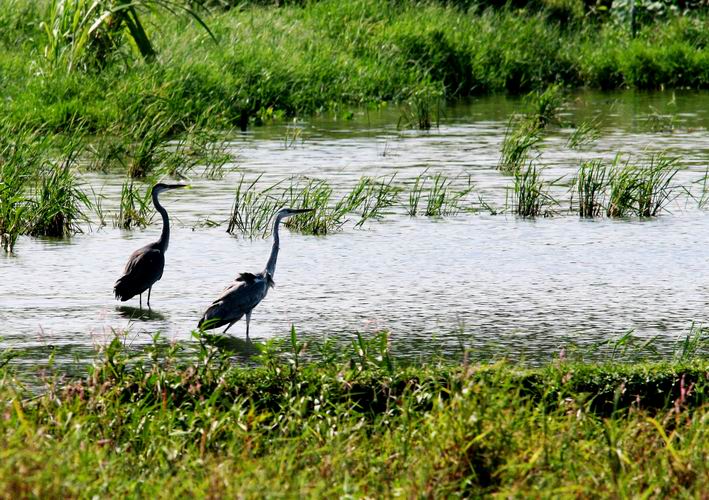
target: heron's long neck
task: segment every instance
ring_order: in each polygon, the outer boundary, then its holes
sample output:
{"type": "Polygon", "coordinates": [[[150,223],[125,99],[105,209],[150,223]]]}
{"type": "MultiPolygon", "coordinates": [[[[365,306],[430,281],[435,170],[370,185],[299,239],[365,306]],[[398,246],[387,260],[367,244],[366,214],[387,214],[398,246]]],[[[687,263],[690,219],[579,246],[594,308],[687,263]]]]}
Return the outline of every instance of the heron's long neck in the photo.
{"type": "Polygon", "coordinates": [[[162,232],[160,238],[157,242],[162,252],[164,252],[168,249],[170,234],[169,221],[167,212],[163,206],[159,203],[158,194],[154,193],[152,197],[154,205],[157,211],[161,214],[163,222],[162,232]]]}
{"type": "Polygon", "coordinates": [[[271,253],[268,261],[266,267],[266,272],[273,276],[275,272],[276,265],[279,249],[279,225],[281,221],[281,217],[277,217],[274,223],[273,234],[273,244],[271,253]]]}

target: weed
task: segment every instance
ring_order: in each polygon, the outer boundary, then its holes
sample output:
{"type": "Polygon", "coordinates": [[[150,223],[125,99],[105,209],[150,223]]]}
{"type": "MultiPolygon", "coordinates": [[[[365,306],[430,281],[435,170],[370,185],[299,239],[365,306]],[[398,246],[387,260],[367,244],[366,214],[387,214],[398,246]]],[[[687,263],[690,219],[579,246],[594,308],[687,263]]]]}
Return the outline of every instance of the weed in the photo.
{"type": "Polygon", "coordinates": [[[556,200],[549,194],[548,189],[549,185],[554,184],[545,182],[541,175],[542,169],[538,168],[531,161],[525,168],[519,169],[514,172],[514,199],[515,213],[523,217],[535,217],[541,215],[549,215],[551,207],[557,204],[556,200]]]}
{"type": "Polygon", "coordinates": [[[597,141],[600,136],[599,123],[598,117],[587,121],[581,122],[572,132],[567,141],[567,147],[577,150],[588,146],[597,141]]]}
{"type": "Polygon", "coordinates": [[[119,211],[114,221],[114,227],[129,230],[137,227],[140,228],[146,227],[150,222],[152,214],[152,205],[151,192],[152,188],[149,183],[142,195],[138,186],[134,185],[134,179],[128,178],[124,183],[121,190],[121,197],[119,211]]]}
{"type": "Polygon", "coordinates": [[[236,186],[232,210],[228,225],[227,232],[233,234],[237,232],[251,237],[267,235],[270,229],[269,224],[274,214],[285,205],[281,196],[274,196],[279,184],[275,184],[260,190],[257,186],[261,176],[248,183],[243,174],[236,186]]]}
{"type": "Polygon", "coordinates": [[[587,161],[582,163],[574,182],[572,189],[575,188],[578,195],[578,209],[580,217],[596,217],[600,216],[603,210],[604,199],[609,183],[609,170],[602,160],[587,161]]]}
{"type": "Polygon", "coordinates": [[[444,91],[439,87],[428,84],[413,90],[405,101],[400,119],[398,123],[398,128],[416,128],[420,130],[430,130],[434,124],[438,127],[441,114],[441,102],[444,96],[444,91]]]}
{"type": "Polygon", "coordinates": [[[512,116],[508,122],[503,140],[500,159],[497,168],[507,174],[513,174],[522,168],[529,159],[529,155],[532,150],[538,147],[542,141],[542,137],[540,131],[535,122],[525,117],[512,116]]]}
{"type": "Polygon", "coordinates": [[[84,210],[92,206],[90,199],[78,186],[71,168],[75,163],[79,150],[74,144],[70,144],[64,160],[59,164],[48,163],[40,171],[39,183],[35,190],[30,217],[28,233],[34,236],[45,236],[62,237],[80,231],[79,222],[89,222],[84,210]]]}

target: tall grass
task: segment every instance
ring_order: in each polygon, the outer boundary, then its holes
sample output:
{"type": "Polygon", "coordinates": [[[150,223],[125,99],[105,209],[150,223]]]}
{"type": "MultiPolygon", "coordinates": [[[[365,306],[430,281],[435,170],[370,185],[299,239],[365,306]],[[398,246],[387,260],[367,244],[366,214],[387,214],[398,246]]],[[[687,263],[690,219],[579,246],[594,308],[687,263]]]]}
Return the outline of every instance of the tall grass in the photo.
{"type": "Polygon", "coordinates": [[[257,177],[248,183],[243,174],[235,187],[234,202],[228,224],[227,232],[232,234],[239,233],[252,237],[261,236],[266,236],[270,230],[269,224],[274,214],[280,209],[284,207],[284,200],[276,194],[280,184],[271,185],[261,189],[258,184],[262,176],[257,177]]]}
{"type": "Polygon", "coordinates": [[[580,167],[572,188],[575,189],[578,197],[578,212],[581,217],[598,217],[603,213],[604,201],[609,184],[611,174],[608,167],[600,160],[584,161],[580,167]]]}
{"type": "Polygon", "coordinates": [[[542,143],[542,138],[541,131],[536,121],[536,118],[531,119],[525,116],[514,116],[509,119],[503,140],[500,157],[497,168],[507,174],[513,174],[524,166],[530,159],[530,153],[536,149],[542,143]]]}
{"type": "Polygon", "coordinates": [[[668,157],[662,154],[653,154],[645,162],[635,165],[631,164],[629,159],[623,162],[620,156],[616,157],[610,177],[610,194],[607,215],[611,217],[625,217],[631,215],[643,217],[651,217],[659,215],[675,197],[676,187],[672,185],[672,181],[679,170],[677,159],[668,157]]]}
{"type": "Polygon", "coordinates": [[[536,217],[542,215],[550,215],[550,209],[558,203],[549,192],[549,183],[542,178],[542,168],[538,168],[535,164],[530,162],[526,167],[516,170],[514,174],[514,210],[516,214],[525,217],[536,217]]]}
{"type": "Polygon", "coordinates": [[[441,171],[431,176],[426,170],[416,177],[409,193],[408,198],[407,213],[411,216],[416,216],[420,214],[427,216],[448,216],[457,214],[468,209],[468,196],[473,192],[474,186],[468,177],[466,187],[455,187],[453,180],[445,176],[441,171]]]}
{"type": "Polygon", "coordinates": [[[151,194],[152,190],[152,186],[148,183],[143,191],[140,185],[136,185],[132,178],[127,178],[122,185],[119,211],[114,220],[114,227],[129,230],[135,228],[141,228],[145,227],[149,224],[152,217],[153,211],[151,194]]]}

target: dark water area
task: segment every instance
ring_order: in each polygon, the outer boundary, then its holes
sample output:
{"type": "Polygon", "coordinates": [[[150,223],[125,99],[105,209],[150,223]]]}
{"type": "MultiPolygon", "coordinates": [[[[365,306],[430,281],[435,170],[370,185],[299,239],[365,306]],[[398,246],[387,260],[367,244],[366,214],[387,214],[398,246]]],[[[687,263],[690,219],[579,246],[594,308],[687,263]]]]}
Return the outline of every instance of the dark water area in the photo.
{"type": "MultiPolygon", "coordinates": [[[[572,127],[552,128],[546,136],[539,159],[547,179],[561,179],[552,192],[561,201],[553,217],[522,219],[507,212],[512,179],[496,170],[508,117],[523,108],[520,100],[491,97],[444,108],[439,127],[427,132],[397,130],[400,110],[358,111],[350,121],[333,114],[294,124],[263,126],[230,138],[231,171],[221,180],[190,179],[193,190],[165,193],[161,198],[171,216],[173,232],[163,277],[153,288],[151,315],[137,312],[138,300],[118,304],[111,290],[132,251],[160,236],[159,217],[146,230],[124,231],[111,227],[110,218],[119,205],[122,175],[81,173],[82,182],[104,196],[103,204],[109,223],[65,240],[20,237],[13,256],[0,255],[0,347],[23,351],[16,364],[43,364],[52,349],[58,362],[68,364],[90,360],[96,348],[121,331],[132,346],[148,344],[156,331],[168,340],[189,341],[203,310],[239,272],[262,270],[270,252],[271,240],[231,236],[225,232],[235,187],[242,174],[264,186],[296,175],[325,179],[338,193],[350,190],[361,176],[393,176],[404,187],[423,171],[440,172],[460,183],[473,181],[476,194],[501,213],[493,216],[487,209],[443,218],[409,217],[402,207],[393,207],[383,219],[356,229],[351,223],[329,236],[306,236],[282,230],[281,252],[275,279],[277,285],[253,313],[250,333],[255,341],[288,336],[292,324],[304,338],[352,341],[358,332],[367,334],[388,330],[394,351],[407,358],[425,357],[433,353],[456,355],[464,348],[502,353],[512,358],[543,362],[558,354],[565,345],[590,346],[620,336],[630,330],[668,355],[694,324],[705,323],[709,314],[709,273],[705,272],[709,242],[709,218],[700,203],[709,160],[709,93],[577,93],[561,117],[570,124],[598,117],[601,137],[580,151],[566,146],[572,127]],[[680,157],[681,170],[674,180],[677,195],[662,216],[649,220],[583,220],[569,211],[569,188],[582,160],[597,158],[611,159],[619,152],[638,159],[656,151],[680,157]]],[[[239,321],[228,333],[243,339],[245,326],[239,321]]]]}

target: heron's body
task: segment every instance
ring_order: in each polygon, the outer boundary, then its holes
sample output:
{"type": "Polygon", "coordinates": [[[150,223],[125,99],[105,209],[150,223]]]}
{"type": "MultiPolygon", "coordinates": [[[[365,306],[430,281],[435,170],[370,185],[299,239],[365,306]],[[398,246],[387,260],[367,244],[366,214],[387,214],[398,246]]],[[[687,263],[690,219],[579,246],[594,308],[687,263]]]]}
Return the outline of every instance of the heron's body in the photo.
{"type": "Polygon", "coordinates": [[[148,290],[148,307],[150,307],[150,295],[152,286],[162,278],[165,261],[164,255],[168,248],[170,235],[168,212],[159,204],[158,194],[165,190],[185,187],[181,185],[172,185],[158,184],[153,187],[152,198],[156,209],[161,215],[164,222],[160,239],[141,248],[132,253],[124,269],[124,273],[116,282],[114,286],[114,293],[117,300],[126,301],[138,295],[140,296],[140,305],[142,309],[142,293],[148,290]]]}
{"type": "Polygon", "coordinates": [[[265,269],[261,272],[256,274],[250,273],[241,273],[233,283],[225,289],[223,293],[213,302],[205,312],[199,322],[198,328],[205,329],[212,329],[227,325],[224,333],[236,322],[244,316],[246,320],[246,337],[249,338],[249,327],[252,310],[266,297],[269,289],[275,285],[273,280],[279,248],[279,236],[278,229],[282,218],[311,210],[302,210],[282,209],[276,216],[273,232],[274,241],[271,253],[265,269]]]}
{"type": "Polygon", "coordinates": [[[124,270],[124,274],[115,282],[114,291],[117,300],[126,301],[152,288],[153,284],[160,280],[162,276],[164,268],[164,254],[157,243],[158,242],[154,242],[143,247],[132,253],[128,261],[124,270]]]}

